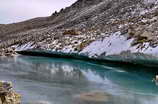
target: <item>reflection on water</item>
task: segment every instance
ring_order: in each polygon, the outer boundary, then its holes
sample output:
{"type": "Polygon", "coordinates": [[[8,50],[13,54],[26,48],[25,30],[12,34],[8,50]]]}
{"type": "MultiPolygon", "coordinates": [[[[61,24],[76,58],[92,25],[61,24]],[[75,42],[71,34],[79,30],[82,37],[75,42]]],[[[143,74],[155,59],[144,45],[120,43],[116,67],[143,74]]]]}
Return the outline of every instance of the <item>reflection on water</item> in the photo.
{"type": "Polygon", "coordinates": [[[143,67],[126,66],[122,65],[117,66],[112,64],[104,65],[98,65],[81,61],[61,59],[56,59],[37,57],[32,57],[20,56],[22,57],[10,58],[0,58],[0,80],[4,80],[11,81],[14,83],[16,91],[22,94],[23,98],[23,104],[39,104],[40,102],[46,104],[107,104],[105,103],[112,104],[157,104],[158,100],[158,87],[151,81],[153,76],[152,74],[143,72],[136,72],[131,70],[140,69],[143,67]],[[98,99],[107,99],[101,101],[98,99]],[[80,95],[81,97],[75,97],[80,95]],[[104,96],[104,94],[109,96],[104,96]],[[89,99],[91,100],[84,100],[89,99]],[[81,95],[85,96],[83,97],[81,95]]]}

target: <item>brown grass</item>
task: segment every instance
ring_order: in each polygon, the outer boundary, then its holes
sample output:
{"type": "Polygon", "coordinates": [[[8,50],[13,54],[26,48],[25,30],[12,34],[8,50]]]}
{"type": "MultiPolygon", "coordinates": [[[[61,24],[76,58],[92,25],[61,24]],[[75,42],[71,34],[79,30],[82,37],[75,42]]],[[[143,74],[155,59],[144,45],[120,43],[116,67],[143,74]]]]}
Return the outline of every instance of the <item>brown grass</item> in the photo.
{"type": "Polygon", "coordinates": [[[79,34],[76,30],[72,29],[70,30],[65,30],[63,33],[63,35],[79,35],[79,34]]]}

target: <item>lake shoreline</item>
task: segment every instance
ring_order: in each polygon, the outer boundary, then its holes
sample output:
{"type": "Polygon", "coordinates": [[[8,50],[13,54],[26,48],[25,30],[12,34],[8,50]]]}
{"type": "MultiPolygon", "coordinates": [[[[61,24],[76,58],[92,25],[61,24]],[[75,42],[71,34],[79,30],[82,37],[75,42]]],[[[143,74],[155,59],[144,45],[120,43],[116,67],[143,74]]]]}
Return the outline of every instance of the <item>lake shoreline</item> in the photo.
{"type": "MultiPolygon", "coordinates": [[[[51,51],[39,50],[26,50],[22,51],[16,51],[18,54],[28,56],[38,56],[36,57],[41,56],[43,57],[58,58],[75,59],[78,60],[86,61],[98,64],[103,64],[108,63],[106,64],[110,63],[118,65],[132,65],[137,66],[148,67],[151,69],[147,71],[154,71],[154,72],[157,70],[152,70],[152,68],[156,68],[158,67],[157,65],[157,61],[156,59],[154,63],[154,60],[145,60],[145,61],[140,59],[136,60],[135,59],[131,61],[128,61],[120,59],[121,60],[111,59],[114,57],[100,57],[102,58],[89,57],[83,54],[74,53],[70,53],[56,52],[51,51]],[[147,63],[149,64],[146,64],[147,63]]],[[[118,58],[120,58],[119,56],[118,58]]]]}

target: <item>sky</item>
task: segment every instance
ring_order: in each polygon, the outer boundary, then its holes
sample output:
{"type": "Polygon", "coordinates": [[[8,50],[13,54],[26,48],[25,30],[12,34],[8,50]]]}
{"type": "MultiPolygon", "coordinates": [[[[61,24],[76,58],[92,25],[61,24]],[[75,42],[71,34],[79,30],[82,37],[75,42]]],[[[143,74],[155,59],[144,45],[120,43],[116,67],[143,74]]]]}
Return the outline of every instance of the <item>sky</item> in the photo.
{"type": "Polygon", "coordinates": [[[33,18],[38,17],[43,17],[51,15],[53,12],[57,10],[58,11],[62,8],[68,7],[69,6],[78,0],[0,0],[0,24],[6,24],[11,23],[18,22],[33,18]]]}

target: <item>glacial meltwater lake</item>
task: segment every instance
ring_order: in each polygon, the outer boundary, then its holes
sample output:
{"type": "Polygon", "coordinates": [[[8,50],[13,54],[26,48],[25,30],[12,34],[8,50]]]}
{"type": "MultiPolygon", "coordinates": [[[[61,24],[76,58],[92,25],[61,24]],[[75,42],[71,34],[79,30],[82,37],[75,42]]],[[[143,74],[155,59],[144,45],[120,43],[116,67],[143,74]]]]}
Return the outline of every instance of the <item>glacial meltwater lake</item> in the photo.
{"type": "Polygon", "coordinates": [[[146,67],[132,65],[120,64],[122,65],[108,63],[103,65],[99,64],[91,63],[84,61],[70,59],[54,58],[37,57],[27,56],[20,56],[13,58],[0,58],[0,80],[10,81],[13,82],[15,90],[22,95],[22,104],[158,104],[158,87],[153,81],[152,83],[152,78],[155,76],[154,73],[150,73],[150,68],[146,67]]]}

